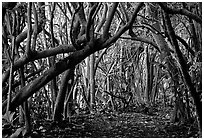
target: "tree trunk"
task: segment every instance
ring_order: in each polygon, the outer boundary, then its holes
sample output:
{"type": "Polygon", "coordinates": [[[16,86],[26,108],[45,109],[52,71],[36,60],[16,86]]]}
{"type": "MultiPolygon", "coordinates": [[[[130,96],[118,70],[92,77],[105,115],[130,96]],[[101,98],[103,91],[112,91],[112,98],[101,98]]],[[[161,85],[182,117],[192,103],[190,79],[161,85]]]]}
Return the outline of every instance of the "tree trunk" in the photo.
{"type": "Polygon", "coordinates": [[[198,125],[200,133],[201,135],[202,131],[202,104],[200,96],[201,96],[196,90],[190,76],[188,72],[188,67],[186,62],[183,57],[183,55],[180,49],[177,41],[175,35],[175,33],[171,24],[171,22],[168,14],[166,12],[165,14],[165,20],[167,28],[168,33],[170,37],[171,41],[175,47],[176,52],[180,66],[181,72],[184,79],[184,81],[188,87],[189,90],[194,100],[194,101],[196,108],[197,117],[198,125]]]}
{"type": "Polygon", "coordinates": [[[74,69],[71,73],[70,80],[69,78],[67,88],[66,95],[67,95],[65,104],[64,107],[65,105],[64,109],[65,107],[64,113],[65,115],[63,116],[67,117],[68,114],[69,119],[73,114],[74,116],[75,110],[75,103],[73,95],[73,90],[72,90],[74,87],[73,88],[74,84],[73,86],[74,80],[74,69]]]}
{"type": "MultiPolygon", "coordinates": [[[[108,95],[109,96],[110,96],[111,107],[114,112],[115,108],[113,98],[112,96],[108,95]]],[[[110,92],[110,80],[108,75],[106,81],[107,79],[107,91],[110,92]]],[[[109,107],[109,102],[108,105],[109,107]]]]}
{"type": "MultiPolygon", "coordinates": [[[[166,61],[167,65],[167,67],[169,70],[171,77],[174,82],[175,86],[177,87],[181,86],[179,84],[179,80],[181,80],[179,76],[179,68],[177,66],[176,62],[173,58],[170,52],[170,50],[168,44],[165,40],[162,35],[158,34],[154,34],[154,33],[152,34],[154,39],[156,43],[159,47],[161,51],[160,58],[161,63],[163,63],[163,61],[166,61]]],[[[161,28],[159,23],[158,10],[157,8],[152,6],[152,5],[147,6],[148,12],[153,18],[157,19],[157,22],[153,22],[152,25],[157,31],[161,32],[161,28]]],[[[177,92],[176,90],[175,92],[177,92]]]]}
{"type": "Polygon", "coordinates": [[[146,55],[146,83],[145,94],[147,107],[149,105],[150,99],[150,95],[149,97],[150,93],[149,95],[150,91],[150,65],[149,58],[148,45],[146,48],[146,53],[145,51],[146,55]]]}
{"type": "Polygon", "coordinates": [[[96,55],[92,54],[90,56],[90,64],[89,62],[90,66],[90,80],[89,78],[90,86],[90,103],[91,113],[93,113],[93,111],[95,104],[95,73],[94,68],[95,60],[95,56],[96,55]]]}
{"type": "Polygon", "coordinates": [[[86,64],[87,68],[86,66],[85,80],[86,81],[85,84],[85,94],[90,108],[90,78],[89,80],[90,76],[90,57],[89,55],[86,59],[86,64]]]}
{"type": "MultiPolygon", "coordinates": [[[[25,123],[26,133],[29,134],[30,133],[32,128],[31,127],[30,112],[30,108],[28,106],[28,101],[25,101],[23,105],[22,104],[22,108],[18,111],[25,112],[23,113],[22,113],[25,123]]],[[[25,83],[25,77],[23,71],[23,66],[19,71],[21,82],[21,87],[24,87],[25,83]]]]}
{"type": "Polygon", "coordinates": [[[64,108],[64,104],[66,93],[68,86],[68,82],[72,76],[74,69],[71,69],[67,70],[64,74],[62,78],[59,92],[57,96],[54,110],[53,120],[56,121],[61,121],[63,117],[62,113],[63,113],[64,108]]]}
{"type": "Polygon", "coordinates": [[[152,90],[152,97],[151,104],[154,105],[155,103],[156,98],[157,86],[158,79],[159,75],[159,70],[160,68],[157,64],[155,68],[156,69],[155,72],[155,79],[152,90]]]}

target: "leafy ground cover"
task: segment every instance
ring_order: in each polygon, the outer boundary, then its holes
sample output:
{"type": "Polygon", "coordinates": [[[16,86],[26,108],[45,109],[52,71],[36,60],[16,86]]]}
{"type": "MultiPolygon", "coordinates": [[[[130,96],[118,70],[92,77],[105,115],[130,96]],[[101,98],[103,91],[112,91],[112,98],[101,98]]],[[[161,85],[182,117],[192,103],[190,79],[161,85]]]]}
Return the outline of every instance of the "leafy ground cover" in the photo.
{"type": "Polygon", "coordinates": [[[63,122],[59,123],[48,121],[38,121],[34,126],[35,132],[30,136],[33,137],[58,138],[63,138],[67,137],[72,138],[181,138],[198,137],[198,131],[195,123],[190,122],[180,123],[170,123],[170,114],[162,112],[157,112],[151,115],[149,115],[142,113],[130,112],[125,113],[114,113],[92,114],[82,115],[73,117],[69,120],[64,120],[63,122]]]}

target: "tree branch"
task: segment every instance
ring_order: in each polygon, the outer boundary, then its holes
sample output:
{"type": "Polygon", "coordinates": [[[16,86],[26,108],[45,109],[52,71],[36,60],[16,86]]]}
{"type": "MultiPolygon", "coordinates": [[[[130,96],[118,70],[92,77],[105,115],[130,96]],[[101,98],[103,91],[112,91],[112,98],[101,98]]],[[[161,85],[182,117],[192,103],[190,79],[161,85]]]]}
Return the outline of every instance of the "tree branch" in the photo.
{"type": "MultiPolygon", "coordinates": [[[[75,65],[79,63],[83,60],[88,56],[93,53],[93,51],[90,47],[86,46],[83,50],[76,51],[66,58],[56,63],[49,69],[40,76],[31,82],[29,83],[21,89],[19,91],[16,95],[11,102],[10,107],[10,111],[14,111],[16,107],[17,107],[23,103],[25,101],[33,94],[50,81],[58,75],[65,71],[65,70],[73,68],[75,65]]],[[[6,110],[6,105],[7,101],[5,101],[2,105],[2,113],[4,114],[6,110]]]]}
{"type": "Polygon", "coordinates": [[[136,19],[137,15],[137,13],[138,13],[140,9],[144,4],[142,1],[141,3],[139,3],[135,9],[135,10],[129,22],[124,26],[113,36],[104,43],[101,47],[109,46],[110,45],[116,41],[121,35],[131,27],[132,27],[133,24],[136,19]]]}
{"type": "Polygon", "coordinates": [[[176,35],[176,37],[185,47],[194,57],[195,55],[195,53],[186,42],[185,40],[180,37],[181,36],[176,35]]]}
{"type": "Polygon", "coordinates": [[[90,41],[90,32],[91,26],[93,23],[93,18],[94,12],[95,12],[98,5],[98,3],[97,3],[93,5],[89,13],[87,24],[86,29],[86,37],[87,41],[90,41]]]}
{"type": "Polygon", "coordinates": [[[28,23],[27,24],[28,28],[27,32],[27,36],[26,51],[26,57],[29,57],[31,55],[29,54],[31,50],[30,51],[31,41],[32,32],[32,28],[31,24],[32,26],[31,19],[31,9],[32,3],[30,2],[28,3],[27,14],[27,19],[28,23]]]}
{"type": "MultiPolygon", "coordinates": [[[[45,14],[44,7],[44,3],[43,2],[39,2],[38,5],[40,7],[39,10],[40,8],[39,15],[39,19],[38,24],[37,33],[40,33],[42,30],[44,26],[45,14]]],[[[19,46],[20,43],[24,41],[27,37],[27,33],[28,31],[27,30],[29,29],[26,30],[20,34],[16,37],[16,46],[19,46]]],[[[33,29],[35,25],[33,25],[32,28],[33,29]]],[[[30,31],[33,32],[33,30],[30,31]]]]}
{"type": "Polygon", "coordinates": [[[158,51],[161,53],[160,49],[158,48],[157,44],[152,41],[145,38],[134,36],[136,37],[128,37],[122,36],[119,38],[124,39],[128,39],[136,41],[140,41],[151,45],[158,51]]]}
{"type": "Polygon", "coordinates": [[[121,9],[121,14],[123,12],[124,15],[126,19],[126,22],[130,21],[129,20],[128,14],[127,13],[124,7],[122,2],[120,3],[121,9]]]}
{"type": "Polygon", "coordinates": [[[99,31],[105,22],[106,20],[107,11],[108,7],[107,8],[107,3],[104,3],[104,9],[102,15],[101,21],[100,22],[96,28],[96,32],[100,32],[99,31]]]}
{"type": "Polygon", "coordinates": [[[105,40],[109,37],[108,36],[109,29],[111,25],[111,23],[113,19],[115,12],[117,8],[118,4],[116,1],[114,4],[113,2],[113,6],[109,13],[106,23],[104,29],[102,38],[105,40]]]}
{"type": "Polygon", "coordinates": [[[17,2],[2,2],[2,24],[4,21],[4,17],[6,13],[6,11],[7,9],[11,10],[12,9],[16,6],[17,2]]]}
{"type": "MultiPolygon", "coordinates": [[[[31,77],[36,75],[37,74],[38,74],[44,70],[44,69],[42,66],[41,68],[37,70],[32,73],[31,73],[25,77],[25,80],[27,80],[31,77]]],[[[2,96],[3,98],[6,94],[7,95],[8,90],[8,86],[2,89],[2,96]]],[[[12,83],[12,90],[19,86],[21,83],[20,81],[16,81],[13,85],[12,83]]]]}
{"type": "Polygon", "coordinates": [[[198,123],[200,131],[202,132],[202,104],[200,96],[201,96],[196,90],[196,89],[193,82],[192,81],[191,77],[188,72],[188,66],[179,47],[179,45],[176,38],[176,35],[171,24],[171,21],[169,15],[165,12],[164,11],[165,22],[169,36],[171,40],[171,41],[175,47],[175,49],[178,59],[180,65],[181,73],[183,77],[183,79],[186,84],[187,85],[190,92],[194,100],[194,102],[196,106],[196,111],[198,118],[198,123]]]}
{"type": "MultiPolygon", "coordinates": [[[[76,13],[80,10],[81,4],[78,6],[78,9],[77,7],[72,17],[71,25],[70,30],[70,38],[71,42],[73,45],[77,50],[81,49],[79,45],[77,44],[75,40],[77,38],[74,38],[75,31],[74,33],[73,29],[74,31],[74,22],[76,13]]],[[[75,36],[76,36],[76,35],[75,34],[75,36]]]]}
{"type": "Polygon", "coordinates": [[[162,2],[158,3],[164,11],[168,13],[169,14],[179,14],[187,16],[192,19],[198,22],[198,23],[202,24],[202,18],[185,9],[172,9],[168,7],[167,7],[166,3],[160,3],[162,2]]]}
{"type": "Polygon", "coordinates": [[[70,20],[68,16],[67,16],[65,12],[62,8],[60,4],[58,2],[56,3],[57,5],[60,9],[64,15],[67,19],[69,21],[70,20]]]}
{"type": "MultiPolygon", "coordinates": [[[[23,57],[17,60],[14,64],[13,69],[14,71],[21,67],[29,62],[39,59],[48,57],[62,53],[67,53],[76,51],[76,50],[72,45],[68,45],[64,44],[65,45],[60,45],[57,47],[46,50],[45,50],[39,52],[35,52],[35,55],[31,54],[29,55],[33,56],[28,59],[25,57],[23,57]]],[[[3,73],[2,78],[2,83],[5,83],[8,78],[9,74],[9,68],[7,71],[3,73]]]]}
{"type": "Polygon", "coordinates": [[[94,68],[94,73],[95,73],[99,63],[103,56],[106,52],[108,49],[109,48],[105,48],[100,54],[98,58],[95,63],[94,68]]]}
{"type": "Polygon", "coordinates": [[[33,36],[32,45],[31,49],[34,50],[35,50],[36,43],[38,32],[38,19],[37,12],[35,6],[34,2],[32,5],[32,7],[34,18],[34,25],[35,23],[34,28],[33,36]]]}

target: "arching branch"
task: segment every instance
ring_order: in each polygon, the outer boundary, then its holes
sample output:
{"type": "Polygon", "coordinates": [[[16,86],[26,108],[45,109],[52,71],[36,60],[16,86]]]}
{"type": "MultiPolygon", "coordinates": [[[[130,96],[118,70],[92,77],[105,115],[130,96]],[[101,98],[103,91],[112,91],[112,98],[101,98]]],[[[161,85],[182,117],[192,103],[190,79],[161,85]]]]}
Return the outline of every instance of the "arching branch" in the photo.
{"type": "Polygon", "coordinates": [[[179,14],[187,16],[192,19],[196,21],[201,24],[202,24],[202,18],[185,9],[174,9],[170,8],[165,4],[167,3],[158,3],[164,11],[168,13],[169,14],[179,14]]]}
{"type": "Polygon", "coordinates": [[[118,5],[118,3],[113,3],[113,5],[110,11],[105,25],[103,33],[103,38],[105,41],[108,37],[108,34],[111,24],[112,21],[116,10],[118,5]]]}

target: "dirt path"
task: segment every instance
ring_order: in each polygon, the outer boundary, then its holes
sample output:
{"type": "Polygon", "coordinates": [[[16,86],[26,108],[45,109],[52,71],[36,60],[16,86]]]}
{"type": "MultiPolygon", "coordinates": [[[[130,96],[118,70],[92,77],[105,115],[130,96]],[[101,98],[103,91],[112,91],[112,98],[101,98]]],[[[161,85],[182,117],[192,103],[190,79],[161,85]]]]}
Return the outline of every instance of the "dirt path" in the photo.
{"type": "Polygon", "coordinates": [[[196,137],[196,131],[191,125],[183,124],[184,125],[178,124],[174,124],[170,123],[169,116],[168,114],[163,115],[161,114],[155,114],[152,116],[140,113],[123,113],[119,114],[111,114],[83,115],[72,119],[71,123],[65,121],[58,125],[52,124],[51,128],[49,122],[41,128],[40,137],[69,137],[82,138],[86,137],[95,138],[159,138],[164,137],[162,138],[167,138],[184,137],[182,138],[191,137],[196,137]]]}

